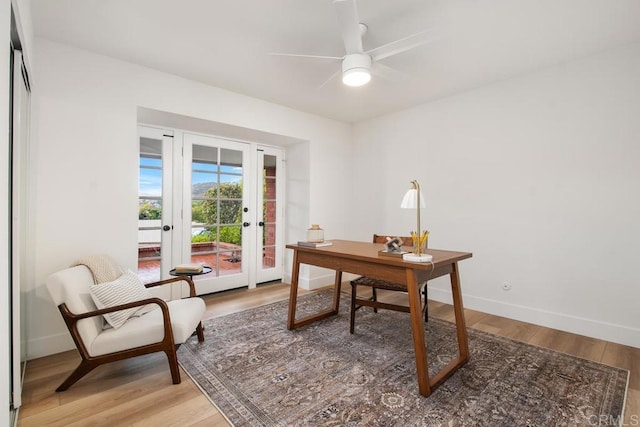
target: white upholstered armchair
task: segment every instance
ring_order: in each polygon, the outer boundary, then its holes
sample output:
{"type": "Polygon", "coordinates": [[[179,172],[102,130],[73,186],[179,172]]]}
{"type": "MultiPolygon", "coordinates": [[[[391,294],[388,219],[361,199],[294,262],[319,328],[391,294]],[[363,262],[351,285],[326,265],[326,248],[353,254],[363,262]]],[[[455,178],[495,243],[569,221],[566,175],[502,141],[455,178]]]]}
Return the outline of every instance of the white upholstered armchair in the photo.
{"type": "Polygon", "coordinates": [[[200,342],[204,341],[201,319],[205,311],[204,301],[196,296],[193,282],[187,277],[177,277],[158,282],[142,285],[133,272],[126,272],[113,282],[95,284],[92,272],[83,264],[54,273],[47,280],[47,287],[54,302],[58,307],[82,359],[80,364],[55,391],[64,391],[98,365],[163,350],[167,356],[174,385],[180,383],[180,375],[177,360],[176,349],[196,331],[200,342]],[[180,282],[187,282],[190,288],[190,298],[167,301],[144,294],[146,288],[180,282]],[[132,287],[137,289],[138,295],[126,295],[132,287]],[[104,324],[107,317],[110,325],[104,324]],[[102,300],[95,299],[98,294],[102,300]]]}

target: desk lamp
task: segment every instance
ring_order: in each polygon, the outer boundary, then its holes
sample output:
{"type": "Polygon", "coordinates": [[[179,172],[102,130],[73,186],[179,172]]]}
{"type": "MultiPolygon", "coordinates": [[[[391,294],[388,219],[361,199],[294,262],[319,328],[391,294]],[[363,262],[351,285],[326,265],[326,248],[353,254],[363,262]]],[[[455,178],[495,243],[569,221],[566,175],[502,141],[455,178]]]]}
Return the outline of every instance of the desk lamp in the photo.
{"type": "Polygon", "coordinates": [[[411,233],[413,244],[413,253],[403,254],[403,260],[417,262],[427,262],[432,261],[432,256],[423,253],[423,247],[429,234],[426,230],[421,232],[420,215],[420,209],[426,207],[424,200],[424,196],[421,193],[420,186],[417,180],[412,180],[411,182],[412,186],[405,195],[401,203],[401,208],[408,209],[416,209],[417,213],[417,224],[416,231],[411,233]]]}

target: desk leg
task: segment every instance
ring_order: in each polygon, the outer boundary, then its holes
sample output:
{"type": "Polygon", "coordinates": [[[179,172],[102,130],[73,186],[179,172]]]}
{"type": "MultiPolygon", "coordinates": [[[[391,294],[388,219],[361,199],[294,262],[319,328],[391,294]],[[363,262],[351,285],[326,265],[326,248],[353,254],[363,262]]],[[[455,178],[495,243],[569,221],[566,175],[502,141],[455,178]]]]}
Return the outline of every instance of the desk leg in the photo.
{"type": "Polygon", "coordinates": [[[452,291],[452,295],[457,333],[459,352],[460,364],[464,364],[469,359],[468,336],[467,332],[460,286],[459,272],[458,271],[457,263],[454,263],[450,275],[452,291]]]}
{"type": "Polygon", "coordinates": [[[424,333],[424,326],[421,307],[421,297],[415,273],[413,269],[406,269],[406,274],[410,311],[411,323],[414,346],[417,373],[419,390],[420,394],[428,397],[431,393],[431,388],[429,380],[428,365],[424,333]]]}
{"type": "Polygon", "coordinates": [[[440,385],[458,369],[467,362],[469,358],[468,339],[462,301],[457,263],[451,264],[451,271],[450,276],[454,309],[457,336],[459,352],[458,357],[452,360],[438,373],[429,379],[430,385],[432,390],[440,385]]]}
{"type": "Polygon", "coordinates": [[[469,360],[468,338],[464,314],[457,263],[453,263],[451,267],[450,279],[451,283],[457,335],[459,352],[458,357],[449,362],[440,372],[429,378],[424,332],[424,325],[421,314],[421,298],[414,270],[410,269],[406,271],[414,346],[419,389],[420,394],[426,397],[430,395],[432,391],[441,384],[457,370],[469,360]]]}
{"type": "Polygon", "coordinates": [[[298,287],[300,263],[298,259],[298,252],[294,250],[293,263],[293,267],[290,292],[287,328],[291,330],[337,314],[339,309],[342,272],[340,271],[336,271],[333,300],[331,308],[305,317],[296,321],[296,311],[298,287]]]}
{"type": "Polygon", "coordinates": [[[298,252],[294,250],[293,259],[292,276],[291,283],[289,305],[287,327],[290,330],[294,329],[295,325],[295,318],[297,299],[298,286],[299,276],[300,264],[298,260],[298,252]]]}
{"type": "Polygon", "coordinates": [[[336,271],[335,276],[334,290],[333,301],[333,311],[334,311],[336,315],[339,311],[340,300],[340,296],[342,277],[342,271],[336,271]]]}

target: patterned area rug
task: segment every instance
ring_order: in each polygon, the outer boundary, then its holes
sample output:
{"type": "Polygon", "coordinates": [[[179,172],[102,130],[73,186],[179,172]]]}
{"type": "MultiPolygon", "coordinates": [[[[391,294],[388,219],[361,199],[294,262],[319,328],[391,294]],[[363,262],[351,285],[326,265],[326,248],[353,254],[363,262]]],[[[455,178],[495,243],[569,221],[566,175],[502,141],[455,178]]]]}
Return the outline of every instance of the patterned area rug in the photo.
{"type": "MultiPolygon", "coordinates": [[[[471,360],[425,399],[418,393],[412,340],[408,314],[383,310],[376,314],[369,308],[359,309],[356,318],[356,334],[349,335],[349,309],[347,297],[343,296],[339,315],[293,331],[286,330],[288,301],[284,301],[206,321],[205,326],[205,343],[199,344],[194,336],[180,348],[178,358],[182,366],[231,423],[237,426],[333,426],[337,425],[368,426],[573,426],[596,425],[602,415],[612,420],[622,415],[628,375],[626,371],[469,329],[471,360]]],[[[431,318],[425,328],[430,373],[434,373],[456,356],[457,344],[454,324],[431,318]]],[[[297,317],[330,306],[330,296],[325,291],[300,297],[297,317]]]]}

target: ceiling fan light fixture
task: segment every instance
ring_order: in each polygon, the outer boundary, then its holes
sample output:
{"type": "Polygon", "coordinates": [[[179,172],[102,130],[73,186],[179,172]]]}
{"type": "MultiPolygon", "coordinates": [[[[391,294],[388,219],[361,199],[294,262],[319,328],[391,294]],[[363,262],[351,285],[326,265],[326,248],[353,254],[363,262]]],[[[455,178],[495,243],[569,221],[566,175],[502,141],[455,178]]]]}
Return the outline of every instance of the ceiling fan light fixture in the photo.
{"type": "Polygon", "coordinates": [[[371,79],[371,75],[368,69],[362,68],[357,68],[346,71],[343,74],[342,80],[345,85],[353,87],[357,87],[362,86],[368,83],[371,79]]]}
{"type": "Polygon", "coordinates": [[[371,57],[366,54],[357,53],[355,54],[350,54],[345,56],[342,63],[342,80],[345,85],[353,87],[361,86],[367,84],[371,79],[370,66],[371,68],[371,57]]]}

